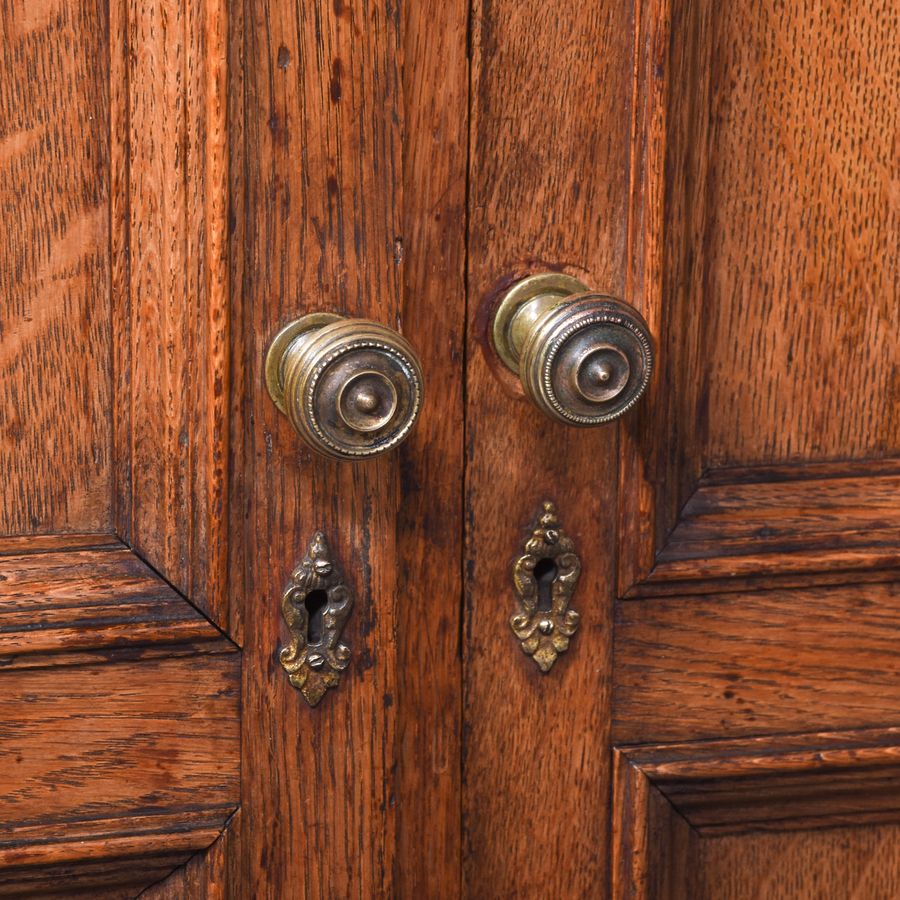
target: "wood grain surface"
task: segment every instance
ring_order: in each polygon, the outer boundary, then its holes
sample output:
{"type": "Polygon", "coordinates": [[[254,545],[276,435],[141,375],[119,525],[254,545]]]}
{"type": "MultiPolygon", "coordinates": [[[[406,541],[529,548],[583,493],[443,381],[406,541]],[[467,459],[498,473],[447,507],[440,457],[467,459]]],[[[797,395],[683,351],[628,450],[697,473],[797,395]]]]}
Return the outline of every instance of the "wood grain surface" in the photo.
{"type": "Polygon", "coordinates": [[[241,855],[239,843],[241,839],[240,809],[229,820],[224,831],[209,848],[196,854],[174,871],[170,871],[164,879],[146,889],[140,896],[145,900],[223,900],[240,896],[239,870],[241,855]]]}
{"type": "Polygon", "coordinates": [[[230,311],[228,253],[227,17],[225,0],[158,0],[152,3],[118,0],[110,4],[110,119],[112,203],[112,289],[114,301],[116,500],[116,533],[223,628],[230,624],[227,554],[228,519],[230,311]]]}
{"type": "Polygon", "coordinates": [[[8,539],[0,560],[0,663],[3,689],[0,701],[0,756],[7,761],[0,810],[0,896],[65,896],[76,890],[99,896],[133,896],[215,840],[239,799],[239,706],[240,660],[236,647],[130,550],[103,537],[66,535],[56,539],[8,539]]]}
{"type": "Polygon", "coordinates": [[[900,585],[892,582],[624,601],[617,606],[615,740],[628,743],[888,724],[900,720],[896,634],[900,617],[900,585]]]}
{"type": "Polygon", "coordinates": [[[702,289],[706,263],[704,237],[708,213],[704,179],[709,153],[710,28],[714,10],[711,4],[689,0],[644,0],[634,5],[634,69],[629,180],[626,299],[642,311],[654,336],[656,349],[655,373],[644,399],[621,424],[618,563],[620,593],[624,594],[647,576],[703,470],[702,450],[706,433],[705,399],[707,379],[700,349],[706,329],[702,289]]]}
{"type": "Polygon", "coordinates": [[[646,778],[698,834],[705,836],[771,830],[783,831],[872,822],[900,821],[900,728],[855,731],[755,737],[733,740],[620,748],[615,753],[636,770],[631,777],[646,778]]]}
{"type": "Polygon", "coordinates": [[[617,899],[682,900],[698,897],[886,897],[897,876],[890,851],[884,859],[878,849],[897,832],[900,794],[898,728],[851,732],[815,733],[617,749],[615,756],[615,811],[613,827],[612,896],[617,899]],[[877,854],[865,864],[865,852],[877,854]],[[777,837],[764,834],[778,830],[777,837]]]}
{"type": "Polygon", "coordinates": [[[462,94],[465,89],[464,23],[454,2],[438,13],[380,5],[335,3],[298,6],[272,0],[254,0],[231,30],[242,39],[243,82],[234,82],[243,119],[233,158],[241,160],[239,254],[235,261],[235,341],[243,352],[234,370],[242,493],[246,504],[244,563],[245,625],[243,864],[242,889],[259,897],[393,897],[406,889],[453,897],[459,885],[459,659],[453,655],[458,638],[461,523],[461,437],[462,213],[465,170],[462,94]],[[327,462],[306,449],[265,392],[261,365],[266,344],[282,325],[302,314],[324,310],[371,318],[401,330],[422,354],[428,395],[435,397],[402,453],[353,464],[327,462]],[[284,584],[315,529],[323,529],[356,599],[344,637],[354,656],[340,686],[312,710],[290,685],[275,655],[285,641],[279,605],[284,584]]]}
{"type": "Polygon", "coordinates": [[[776,467],[720,468],[701,480],[679,515],[677,524],[656,556],[655,564],[645,580],[633,585],[626,595],[635,596],[717,589],[723,582],[736,581],[731,589],[740,589],[749,583],[780,579],[803,573],[810,582],[843,572],[844,581],[851,582],[861,573],[872,575],[881,569],[888,578],[900,567],[900,484],[896,462],[888,461],[848,465],[844,463],[776,467]]]}
{"type": "Polygon", "coordinates": [[[90,662],[99,659],[130,659],[202,653],[234,653],[237,648],[131,551],[119,545],[115,547],[0,556],[0,666],[4,670],[90,662]]]}
{"type": "MultiPolygon", "coordinates": [[[[0,845],[0,881],[24,889],[28,872],[66,883],[68,867],[104,862],[107,874],[129,868],[135,859],[141,868],[163,853],[172,867],[215,839],[239,800],[239,667],[235,653],[213,655],[46,667],[5,672],[0,700],[0,752],[7,761],[0,815],[5,827],[0,845]]],[[[162,871],[139,886],[144,887],[161,876],[162,871]]]]}
{"type": "Polygon", "coordinates": [[[814,0],[783,7],[748,1],[732,16],[717,16],[711,4],[648,0],[638,6],[635,122],[629,247],[630,297],[643,308],[660,345],[656,386],[623,433],[622,543],[619,563],[621,592],[646,578],[702,474],[719,467],[894,458],[900,453],[900,407],[898,403],[898,265],[891,238],[900,223],[891,180],[896,164],[897,109],[890,86],[898,81],[896,18],[890,3],[844,8],[832,17],[814,0]]]}
{"type": "Polygon", "coordinates": [[[529,271],[565,267],[597,290],[621,296],[624,284],[631,39],[630,12],[625,4],[501,2],[473,5],[468,248],[469,330],[467,362],[466,590],[463,803],[465,897],[590,896],[604,880],[609,788],[610,642],[616,448],[616,428],[575,430],[549,422],[495,374],[498,368],[485,336],[492,290],[529,271]],[[510,568],[543,501],[555,502],[563,530],[573,538],[584,568],[571,605],[583,618],[569,649],[546,676],[522,652],[508,623],[516,607],[510,568]]]}
{"type": "Polygon", "coordinates": [[[462,699],[461,641],[464,535],[463,465],[466,206],[466,176],[468,108],[468,3],[464,0],[448,0],[439,4],[406,3],[401,5],[404,199],[400,240],[395,244],[402,275],[402,322],[423,360],[426,400],[414,434],[397,453],[402,496],[397,513],[397,645],[397,695],[391,708],[397,717],[396,770],[397,843],[393,890],[396,897],[454,898],[461,895],[461,787],[462,699]]]}
{"type": "Polygon", "coordinates": [[[698,852],[685,867],[693,875],[688,884],[689,896],[698,900],[759,900],[776,897],[780,900],[892,900],[900,894],[900,867],[897,860],[896,848],[900,837],[900,825],[859,828],[844,828],[773,835],[759,834],[701,840],[698,844],[698,852]]]}
{"type": "Polygon", "coordinates": [[[880,457],[900,454],[900,304],[900,256],[896,251],[900,209],[896,193],[898,158],[900,47],[896,4],[891,0],[827,9],[816,0],[773,6],[762,0],[740,3],[732,15],[712,17],[710,169],[706,175],[706,201],[711,212],[705,237],[708,257],[704,290],[708,329],[702,363],[709,376],[707,461],[712,465],[880,457]]]}
{"type": "Polygon", "coordinates": [[[0,6],[0,230],[0,377],[5,399],[0,405],[0,471],[4,483],[0,501],[0,535],[108,530],[111,524],[112,458],[108,201],[109,191],[107,40],[105,4],[91,0],[66,3],[55,0],[10,0],[0,6]]]}

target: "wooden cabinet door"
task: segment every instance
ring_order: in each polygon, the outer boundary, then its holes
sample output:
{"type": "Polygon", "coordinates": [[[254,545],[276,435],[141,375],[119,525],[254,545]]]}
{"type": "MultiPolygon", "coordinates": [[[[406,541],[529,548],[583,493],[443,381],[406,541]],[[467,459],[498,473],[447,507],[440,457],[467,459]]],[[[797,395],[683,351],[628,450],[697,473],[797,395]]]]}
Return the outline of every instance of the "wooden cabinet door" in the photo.
{"type": "Polygon", "coordinates": [[[463,758],[464,884],[467,897],[889,898],[900,895],[898,759],[900,712],[898,656],[900,531],[900,207],[897,203],[900,45],[895,4],[637,2],[543,4],[499,1],[472,7],[466,426],[467,543],[463,758]],[[486,336],[492,293],[523,273],[562,269],[642,310],[656,339],[656,372],[647,397],[615,427],[578,430],[550,423],[500,379],[486,336]],[[543,501],[551,501],[582,560],[581,577],[571,601],[582,621],[567,650],[546,675],[510,644],[511,562],[543,501]]]}
{"type": "Polygon", "coordinates": [[[893,5],[674,0],[446,0],[440,4],[245,0],[7,0],[0,8],[0,897],[215,898],[891,898],[900,895],[900,667],[894,643],[900,622],[900,308],[898,170],[900,32],[893,5]],[[655,340],[655,371],[646,397],[616,424],[576,429],[547,420],[498,361],[489,333],[499,294],[521,276],[561,271],[640,310],[655,340]],[[416,429],[397,451],[356,463],[330,461],[305,446],[265,389],[265,349],[283,325],[310,311],[366,317],[401,331],[422,357],[426,398],[416,429]],[[284,672],[282,594],[316,532],[323,532],[355,602],[342,637],[353,655],[338,684],[312,707],[284,672]],[[548,673],[523,651],[509,624],[517,608],[512,567],[547,503],[580,559],[577,629],[548,673]]]}

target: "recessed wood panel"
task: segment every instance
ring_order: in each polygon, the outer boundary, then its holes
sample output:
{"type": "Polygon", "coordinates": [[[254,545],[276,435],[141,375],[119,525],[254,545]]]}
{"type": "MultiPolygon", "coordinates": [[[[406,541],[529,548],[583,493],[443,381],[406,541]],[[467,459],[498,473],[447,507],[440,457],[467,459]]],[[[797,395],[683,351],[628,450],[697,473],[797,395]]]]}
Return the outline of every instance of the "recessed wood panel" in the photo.
{"type": "MultiPolygon", "coordinates": [[[[721,468],[881,460],[900,455],[900,304],[899,206],[896,201],[898,106],[895,101],[900,72],[900,49],[895,10],[890,2],[825,7],[812,0],[778,6],[752,0],[742,0],[725,11],[708,2],[645,0],[637,9],[638,53],[632,208],[629,248],[632,298],[647,314],[658,342],[659,365],[648,400],[625,427],[619,590],[625,592],[648,577],[701,478],[721,468]]],[[[858,554],[853,569],[879,565],[877,547],[868,562],[858,554]]],[[[703,559],[720,556],[713,537],[703,559]]],[[[778,568],[770,557],[759,570],[778,568]]]]}
{"type": "Polygon", "coordinates": [[[828,5],[812,0],[773,5],[762,0],[742,0],[712,14],[712,34],[709,170],[705,174],[707,218],[705,280],[695,286],[695,302],[703,303],[708,337],[700,362],[708,377],[708,465],[757,464],[789,461],[880,457],[900,451],[900,241],[900,205],[897,201],[900,45],[896,4],[892,0],[828,5]]]}
{"type": "Polygon", "coordinates": [[[29,889],[50,897],[72,885],[93,891],[135,888],[132,895],[214,840],[238,802],[240,657],[235,646],[130,550],[109,539],[62,536],[53,548],[51,537],[7,539],[0,547],[0,756],[5,761],[0,813],[0,895],[24,895],[29,889]]]}
{"type": "Polygon", "coordinates": [[[7,762],[0,813],[5,828],[0,846],[0,869],[71,864],[107,859],[111,868],[122,867],[121,857],[145,858],[161,852],[200,850],[214,840],[239,800],[238,657],[233,653],[222,654],[19,669],[3,674],[0,707],[0,751],[7,762]]]}
{"type": "Polygon", "coordinates": [[[617,606],[614,734],[619,741],[685,740],[713,736],[861,726],[900,721],[900,657],[897,653],[897,633],[900,626],[900,584],[877,583],[621,601],[617,606]]]}
{"type": "Polygon", "coordinates": [[[756,834],[699,840],[696,844],[696,854],[688,860],[682,860],[682,874],[688,874],[689,896],[694,900],[830,900],[893,900],[900,895],[900,859],[896,850],[900,842],[900,825],[841,828],[774,835],[756,834]]]}
{"type": "Polygon", "coordinates": [[[109,288],[108,57],[106,4],[97,0],[14,0],[0,7],[0,340],[0,380],[5,392],[0,408],[0,472],[4,481],[0,500],[0,535],[107,530],[111,523],[111,337],[109,288]]]}

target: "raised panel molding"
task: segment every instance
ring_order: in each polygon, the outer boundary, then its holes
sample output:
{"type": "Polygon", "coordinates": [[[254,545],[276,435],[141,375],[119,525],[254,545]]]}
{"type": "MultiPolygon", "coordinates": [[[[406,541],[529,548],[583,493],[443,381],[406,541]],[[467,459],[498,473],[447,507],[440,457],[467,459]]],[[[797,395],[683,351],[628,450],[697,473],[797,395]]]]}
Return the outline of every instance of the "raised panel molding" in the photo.
{"type": "Polygon", "coordinates": [[[240,655],[237,647],[129,549],[110,537],[65,535],[57,541],[8,539],[0,543],[0,666],[3,680],[0,701],[0,756],[6,761],[0,811],[0,896],[34,893],[45,896],[83,888],[95,896],[135,894],[214,841],[239,802],[239,723],[240,655]]]}
{"type": "MultiPolygon", "coordinates": [[[[878,185],[894,165],[888,143],[858,137],[890,133],[894,106],[883,90],[888,81],[863,77],[893,55],[896,27],[886,6],[845,5],[832,17],[814,16],[804,4],[774,9],[760,3],[744,3],[727,15],[711,3],[641,0],[635,6],[635,74],[627,248],[626,298],[642,311],[657,341],[659,364],[646,398],[621,427],[618,587],[620,597],[669,593],[669,582],[695,581],[690,590],[738,590],[753,568],[764,570],[754,585],[816,572],[819,582],[849,580],[847,573],[897,572],[900,549],[896,508],[885,517],[884,499],[897,487],[900,421],[896,413],[897,306],[890,286],[894,262],[878,251],[897,229],[897,212],[878,185]],[[705,516],[697,508],[729,498],[728,483],[747,484],[759,475],[787,479],[791,464],[815,463],[823,484],[783,487],[784,497],[767,511],[786,520],[794,503],[810,503],[835,519],[847,513],[855,532],[847,541],[825,536],[809,517],[796,523],[798,534],[768,535],[750,514],[730,534],[721,518],[705,516]],[[859,36],[843,65],[854,77],[831,78],[827,68],[848,32],[859,36]],[[843,468],[848,477],[843,505],[829,506],[829,495],[843,468]],[[871,252],[861,252],[855,233],[873,242],[871,252]],[[696,539],[698,525],[708,525],[705,548],[696,539]],[[819,48],[814,56],[797,63],[806,45],[819,48]],[[759,542],[760,558],[746,551],[759,542]],[[810,118],[807,103],[821,111],[810,118]]],[[[754,502],[750,487],[730,496],[754,502]]]]}
{"type": "Polygon", "coordinates": [[[900,573],[900,459],[873,462],[717,469],[703,476],[678,516],[675,527],[655,556],[653,567],[623,593],[629,598],[742,590],[766,585],[853,583],[863,580],[890,580],[900,573]]]}
{"type": "MultiPolygon", "coordinates": [[[[692,897],[693,864],[707,839],[728,834],[737,836],[769,831],[783,832],[867,825],[875,827],[900,823],[900,727],[842,732],[828,732],[734,740],[617,748],[614,754],[614,801],[612,895],[616,900],[692,897]]],[[[896,882],[897,867],[887,866],[896,882]]]]}
{"type": "Polygon", "coordinates": [[[229,177],[227,119],[227,3],[223,0],[114,0],[110,4],[110,233],[114,339],[113,354],[116,533],[224,630],[237,634],[228,603],[228,500],[230,337],[231,312],[228,251],[229,177]]]}

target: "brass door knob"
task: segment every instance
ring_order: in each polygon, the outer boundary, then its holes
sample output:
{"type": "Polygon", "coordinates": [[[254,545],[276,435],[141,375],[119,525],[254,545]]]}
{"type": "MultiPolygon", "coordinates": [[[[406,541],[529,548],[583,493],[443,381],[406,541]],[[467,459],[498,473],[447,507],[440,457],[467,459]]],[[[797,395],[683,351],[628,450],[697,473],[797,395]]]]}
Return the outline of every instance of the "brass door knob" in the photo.
{"type": "Polygon", "coordinates": [[[315,450],[330,457],[343,460],[366,458],[391,450],[408,436],[420,412],[423,396],[423,379],[420,361],[409,343],[398,333],[380,323],[328,314],[309,314],[293,322],[280,331],[269,346],[266,361],[266,378],[268,390],[278,408],[285,413],[300,436],[315,450]]]}
{"type": "Polygon", "coordinates": [[[494,346],[503,363],[520,377],[525,393],[549,417],[578,427],[605,424],[630,409],[643,394],[649,382],[653,361],[653,351],[647,324],[635,309],[623,302],[592,291],[572,276],[556,273],[542,273],[522,279],[505,292],[494,316],[492,332],[494,346]]]}

